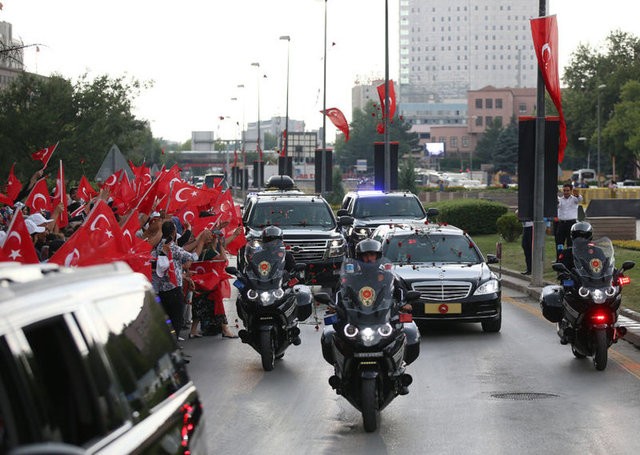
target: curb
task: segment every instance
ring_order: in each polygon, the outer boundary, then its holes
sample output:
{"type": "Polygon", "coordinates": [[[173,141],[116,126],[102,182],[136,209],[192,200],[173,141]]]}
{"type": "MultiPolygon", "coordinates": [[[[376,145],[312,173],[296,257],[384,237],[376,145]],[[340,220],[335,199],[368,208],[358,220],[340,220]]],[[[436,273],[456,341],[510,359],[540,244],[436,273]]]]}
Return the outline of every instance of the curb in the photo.
{"type": "MultiPolygon", "coordinates": [[[[501,268],[502,276],[501,281],[504,287],[516,290],[531,297],[539,302],[542,287],[532,286],[529,278],[515,271],[501,268]]],[[[640,313],[633,310],[621,307],[619,314],[630,321],[623,321],[627,331],[623,338],[624,340],[629,342],[640,349],[640,313]]],[[[500,273],[500,268],[492,265],[490,267],[493,272],[500,273]]],[[[542,285],[551,285],[556,283],[545,281],[542,285]]]]}

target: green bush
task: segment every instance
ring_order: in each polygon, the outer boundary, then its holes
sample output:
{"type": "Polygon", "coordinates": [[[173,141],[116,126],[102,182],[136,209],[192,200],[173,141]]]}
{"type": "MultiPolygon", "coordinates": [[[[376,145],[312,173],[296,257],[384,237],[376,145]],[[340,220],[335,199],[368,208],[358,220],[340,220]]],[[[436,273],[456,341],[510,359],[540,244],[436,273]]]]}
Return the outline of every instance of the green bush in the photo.
{"type": "Polygon", "coordinates": [[[522,225],[515,214],[511,213],[506,213],[498,218],[496,222],[497,230],[499,235],[507,242],[513,242],[518,239],[522,232],[522,225]]]}
{"type": "Polygon", "coordinates": [[[439,209],[439,214],[437,218],[438,222],[446,223],[462,229],[471,235],[496,234],[497,230],[496,222],[499,217],[507,213],[508,208],[505,204],[481,199],[456,199],[458,200],[442,201],[428,206],[439,209]]]}

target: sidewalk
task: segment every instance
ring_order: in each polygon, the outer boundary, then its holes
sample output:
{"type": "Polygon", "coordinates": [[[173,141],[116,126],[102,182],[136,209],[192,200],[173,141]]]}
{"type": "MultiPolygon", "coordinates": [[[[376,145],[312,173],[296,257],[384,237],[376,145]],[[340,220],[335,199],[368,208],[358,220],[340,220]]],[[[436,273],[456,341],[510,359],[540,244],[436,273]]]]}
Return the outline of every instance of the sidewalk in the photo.
{"type": "MultiPolygon", "coordinates": [[[[516,290],[528,295],[539,302],[542,287],[531,286],[530,278],[514,271],[502,268],[502,283],[505,287],[516,290]]],[[[629,309],[624,308],[624,294],[623,296],[623,302],[618,320],[619,324],[627,328],[627,333],[623,338],[640,349],[640,313],[629,309]]],[[[499,266],[490,266],[495,273],[499,272],[499,266]]],[[[546,282],[544,284],[555,284],[557,283],[546,282]]]]}

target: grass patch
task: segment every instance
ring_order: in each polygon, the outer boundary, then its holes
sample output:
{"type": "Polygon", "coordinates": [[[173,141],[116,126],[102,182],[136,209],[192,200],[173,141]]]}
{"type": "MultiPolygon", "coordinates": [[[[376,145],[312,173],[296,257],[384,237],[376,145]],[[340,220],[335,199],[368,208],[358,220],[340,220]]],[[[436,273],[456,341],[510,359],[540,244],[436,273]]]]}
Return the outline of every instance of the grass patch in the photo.
{"type": "MultiPolygon", "coordinates": [[[[631,283],[623,288],[622,306],[640,312],[640,250],[623,248],[617,240],[615,244],[615,260],[618,267],[626,260],[636,261],[636,267],[626,272],[631,279],[631,283]]],[[[502,268],[520,272],[526,268],[520,240],[513,242],[502,241],[502,268]]],[[[550,268],[555,259],[555,250],[554,240],[552,236],[547,235],[545,239],[545,247],[543,277],[544,281],[557,282],[556,273],[550,268]]],[[[496,243],[502,239],[496,234],[490,235],[479,235],[472,237],[485,256],[489,254],[494,254],[496,250],[496,243]]]]}

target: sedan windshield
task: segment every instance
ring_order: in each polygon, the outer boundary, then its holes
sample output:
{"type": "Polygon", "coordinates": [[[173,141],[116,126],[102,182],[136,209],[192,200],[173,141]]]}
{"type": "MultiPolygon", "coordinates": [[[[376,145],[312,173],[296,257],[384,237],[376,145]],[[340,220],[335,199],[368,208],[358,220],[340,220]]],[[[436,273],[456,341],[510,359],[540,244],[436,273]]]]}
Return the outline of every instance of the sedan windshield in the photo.
{"type": "Polygon", "coordinates": [[[388,217],[417,218],[422,218],[426,216],[421,203],[414,197],[393,197],[379,196],[381,197],[363,198],[356,201],[354,209],[353,216],[357,218],[388,217]]]}
{"type": "Polygon", "coordinates": [[[390,237],[384,244],[383,253],[386,258],[395,263],[478,263],[483,260],[473,245],[467,238],[461,235],[423,234],[418,233],[405,236],[390,237]]]}
{"type": "Polygon", "coordinates": [[[251,228],[262,228],[269,225],[273,225],[281,227],[319,227],[329,229],[335,228],[335,224],[329,206],[321,201],[315,202],[304,202],[304,203],[289,201],[264,201],[264,203],[258,204],[252,214],[248,224],[251,228]]]}

